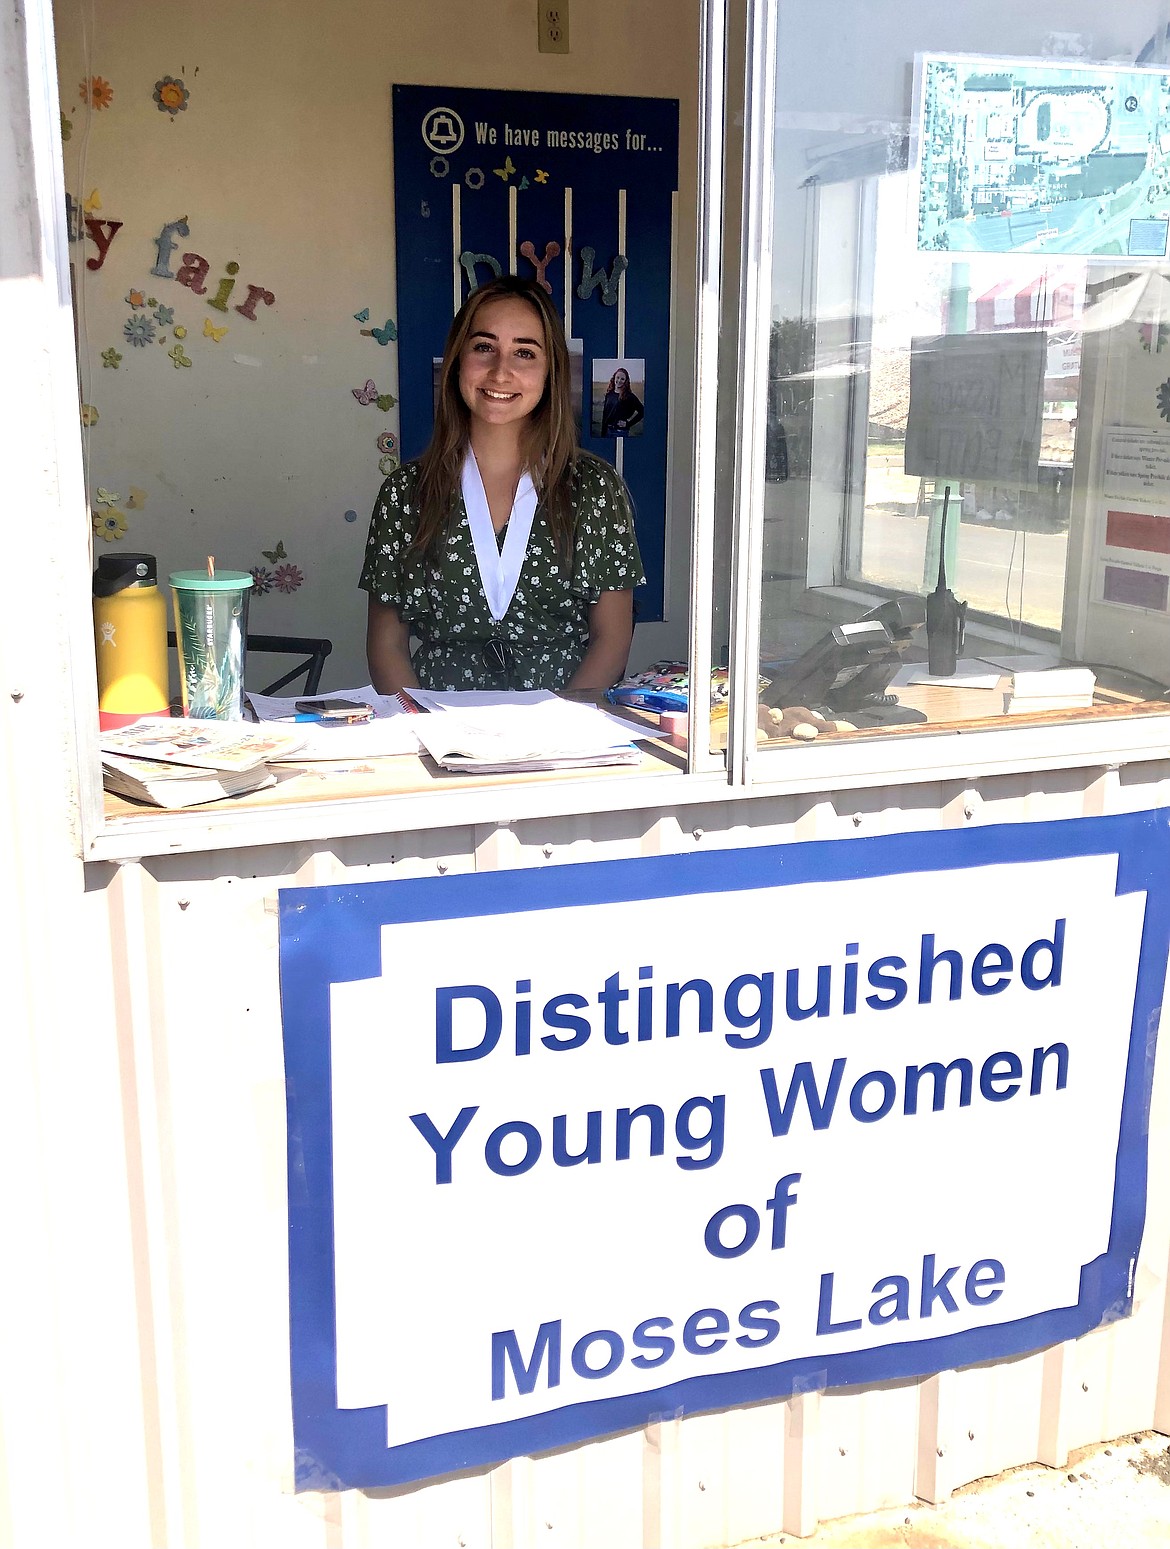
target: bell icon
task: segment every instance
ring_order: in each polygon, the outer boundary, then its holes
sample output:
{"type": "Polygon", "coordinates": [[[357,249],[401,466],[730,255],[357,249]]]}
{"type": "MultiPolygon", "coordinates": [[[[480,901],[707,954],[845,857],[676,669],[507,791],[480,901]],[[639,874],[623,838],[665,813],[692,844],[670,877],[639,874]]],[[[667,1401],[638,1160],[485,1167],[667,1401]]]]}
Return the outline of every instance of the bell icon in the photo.
{"type": "Polygon", "coordinates": [[[438,154],[449,154],[458,149],[464,139],[464,126],[458,114],[448,108],[436,107],[425,116],[422,126],[422,137],[428,148],[438,154]]]}

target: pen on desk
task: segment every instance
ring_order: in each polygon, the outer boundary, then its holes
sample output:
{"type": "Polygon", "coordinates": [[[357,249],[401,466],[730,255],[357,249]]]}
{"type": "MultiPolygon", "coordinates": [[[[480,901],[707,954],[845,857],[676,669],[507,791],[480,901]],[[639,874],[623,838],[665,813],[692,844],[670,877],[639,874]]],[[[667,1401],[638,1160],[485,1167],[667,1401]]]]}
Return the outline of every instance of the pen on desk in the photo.
{"type": "Polygon", "coordinates": [[[274,717],[275,721],[282,724],[299,723],[320,723],[324,718],[320,713],[299,712],[292,715],[274,717]]]}

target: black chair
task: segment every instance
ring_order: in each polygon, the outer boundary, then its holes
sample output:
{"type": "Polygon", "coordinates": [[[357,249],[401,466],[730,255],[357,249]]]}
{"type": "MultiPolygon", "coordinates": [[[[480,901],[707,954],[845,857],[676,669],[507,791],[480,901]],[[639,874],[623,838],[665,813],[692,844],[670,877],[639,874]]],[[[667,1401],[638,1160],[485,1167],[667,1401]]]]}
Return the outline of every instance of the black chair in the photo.
{"type": "MultiPolygon", "coordinates": [[[[303,656],[302,660],[259,692],[265,695],[275,695],[301,675],[305,673],[304,692],[307,697],[318,692],[324,664],[332,649],[332,643],[329,639],[283,635],[249,633],[246,642],[246,652],[249,657],[254,653],[267,653],[303,656]]],[[[169,631],[168,643],[173,649],[177,644],[175,631],[169,631]]]]}

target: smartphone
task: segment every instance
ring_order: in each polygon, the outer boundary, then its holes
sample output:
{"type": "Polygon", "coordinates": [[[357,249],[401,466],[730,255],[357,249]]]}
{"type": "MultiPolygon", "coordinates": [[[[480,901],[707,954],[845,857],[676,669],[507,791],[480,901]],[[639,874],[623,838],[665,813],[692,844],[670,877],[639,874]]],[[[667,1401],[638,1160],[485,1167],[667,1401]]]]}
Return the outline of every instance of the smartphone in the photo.
{"type": "Polygon", "coordinates": [[[359,702],[338,698],[332,699],[314,699],[296,700],[295,711],[300,714],[325,714],[336,711],[341,712],[359,711],[369,708],[359,702]]]}

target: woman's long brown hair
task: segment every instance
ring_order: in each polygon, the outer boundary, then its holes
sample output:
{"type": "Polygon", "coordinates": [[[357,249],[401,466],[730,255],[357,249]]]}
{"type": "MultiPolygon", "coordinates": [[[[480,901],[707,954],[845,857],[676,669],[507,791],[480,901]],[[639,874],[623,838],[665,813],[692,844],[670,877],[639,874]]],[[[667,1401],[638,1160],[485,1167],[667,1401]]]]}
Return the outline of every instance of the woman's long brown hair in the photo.
{"type": "Polygon", "coordinates": [[[462,470],[470,437],[470,414],[459,389],[459,358],[481,308],[492,301],[516,296],[531,305],[541,320],[548,371],[543,397],[522,428],[521,457],[542,502],[557,548],[566,556],[572,551],[574,518],[571,501],[571,477],[577,453],[577,433],[571,406],[569,354],[561,320],[547,292],[533,280],[503,275],[472,292],[453,320],[443,353],[434,428],[429,445],[420,458],[417,494],[420,521],[409,550],[428,555],[446,528],[461,485],[462,470]]]}

